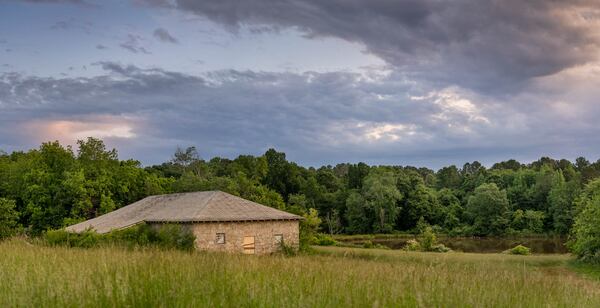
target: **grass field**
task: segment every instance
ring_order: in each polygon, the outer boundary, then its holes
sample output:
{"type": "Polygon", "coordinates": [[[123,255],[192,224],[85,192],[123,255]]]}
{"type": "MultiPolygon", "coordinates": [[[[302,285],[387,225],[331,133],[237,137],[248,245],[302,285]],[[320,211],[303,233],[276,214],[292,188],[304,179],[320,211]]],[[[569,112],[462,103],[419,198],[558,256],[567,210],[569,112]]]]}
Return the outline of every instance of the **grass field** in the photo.
{"type": "Polygon", "coordinates": [[[160,306],[176,307],[209,306],[242,307],[246,306],[267,307],[359,306],[364,307],[433,307],[600,307],[600,280],[578,274],[570,270],[571,257],[564,255],[515,256],[496,254],[472,254],[454,253],[444,254],[340,248],[317,248],[317,254],[292,257],[228,255],[211,253],[146,250],[129,250],[118,248],[71,249],[30,245],[20,238],[0,243],[0,307],[27,306],[79,307],[84,306],[128,306],[137,307],[160,306]]]}

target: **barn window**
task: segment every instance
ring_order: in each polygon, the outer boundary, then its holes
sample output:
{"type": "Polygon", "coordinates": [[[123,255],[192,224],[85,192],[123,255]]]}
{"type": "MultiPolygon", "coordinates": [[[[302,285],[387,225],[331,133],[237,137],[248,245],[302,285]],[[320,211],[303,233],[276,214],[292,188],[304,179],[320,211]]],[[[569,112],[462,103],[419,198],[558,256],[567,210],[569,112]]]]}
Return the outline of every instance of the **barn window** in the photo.
{"type": "Polygon", "coordinates": [[[225,233],[216,233],[216,241],[214,241],[218,244],[225,244],[225,233]]]}
{"type": "Polygon", "coordinates": [[[274,234],[275,244],[279,245],[283,243],[283,235],[281,234],[276,234],[275,236],[274,234]]]}

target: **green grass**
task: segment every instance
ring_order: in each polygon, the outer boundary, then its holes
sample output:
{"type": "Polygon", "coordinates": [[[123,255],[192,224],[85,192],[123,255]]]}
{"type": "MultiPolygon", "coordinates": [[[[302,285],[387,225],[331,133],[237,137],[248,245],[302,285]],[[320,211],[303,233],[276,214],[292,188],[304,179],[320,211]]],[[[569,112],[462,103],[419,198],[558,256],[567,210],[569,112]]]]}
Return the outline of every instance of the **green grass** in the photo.
{"type": "Polygon", "coordinates": [[[576,272],[589,278],[597,281],[600,282],[600,265],[595,264],[597,265],[588,264],[574,260],[573,260],[569,262],[569,268],[576,272]]]}
{"type": "Polygon", "coordinates": [[[475,254],[453,253],[444,254],[330,247],[317,247],[315,255],[303,255],[295,257],[230,255],[215,253],[168,251],[152,249],[130,250],[119,248],[104,248],[82,249],[31,245],[17,238],[0,244],[0,307],[28,306],[63,307],[99,306],[164,307],[216,306],[233,307],[373,307],[600,307],[600,281],[579,276],[567,268],[572,260],[569,255],[548,255],[518,256],[495,254],[475,254]]]}

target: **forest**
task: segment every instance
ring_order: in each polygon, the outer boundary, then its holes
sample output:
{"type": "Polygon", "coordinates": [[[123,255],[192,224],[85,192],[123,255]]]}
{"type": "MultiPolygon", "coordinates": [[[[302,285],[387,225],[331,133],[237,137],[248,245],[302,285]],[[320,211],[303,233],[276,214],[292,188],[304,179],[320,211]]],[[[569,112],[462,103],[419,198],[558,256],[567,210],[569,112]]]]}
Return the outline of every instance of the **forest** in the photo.
{"type": "Polygon", "coordinates": [[[205,190],[222,190],[273,207],[304,215],[314,208],[321,221],[320,230],[325,233],[367,234],[372,233],[417,232],[430,225],[438,233],[466,236],[491,236],[545,234],[564,235],[570,232],[577,210],[578,197],[586,184],[600,175],[600,161],[592,163],[581,157],[572,162],[565,159],[557,160],[545,157],[528,164],[512,160],[497,163],[488,168],[476,161],[465,164],[461,167],[449,166],[437,170],[408,166],[370,166],[364,163],[341,163],[334,166],[304,167],[287,160],[285,153],[270,149],[261,156],[241,155],[234,159],[215,157],[209,160],[201,159],[195,147],[177,148],[172,159],[162,164],[144,167],[136,160],[119,160],[116,149],[107,149],[101,139],[90,138],[78,141],[76,149],[53,142],[44,143],[38,148],[26,152],[0,153],[0,207],[1,233],[8,234],[18,232],[36,235],[51,229],[56,229],[106,213],[150,195],[205,190]]]}

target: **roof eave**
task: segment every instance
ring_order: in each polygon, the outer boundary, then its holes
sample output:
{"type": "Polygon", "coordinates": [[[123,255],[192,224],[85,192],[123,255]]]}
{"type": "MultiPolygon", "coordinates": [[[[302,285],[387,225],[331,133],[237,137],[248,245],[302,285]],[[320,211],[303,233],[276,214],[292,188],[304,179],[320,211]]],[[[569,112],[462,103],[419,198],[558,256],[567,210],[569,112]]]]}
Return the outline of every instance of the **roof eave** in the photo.
{"type": "Polygon", "coordinates": [[[201,219],[203,220],[196,219],[179,219],[175,220],[165,219],[149,219],[143,221],[149,223],[203,223],[226,222],[254,222],[277,221],[299,221],[305,219],[302,217],[295,217],[291,218],[279,218],[257,219],[201,219]]]}

